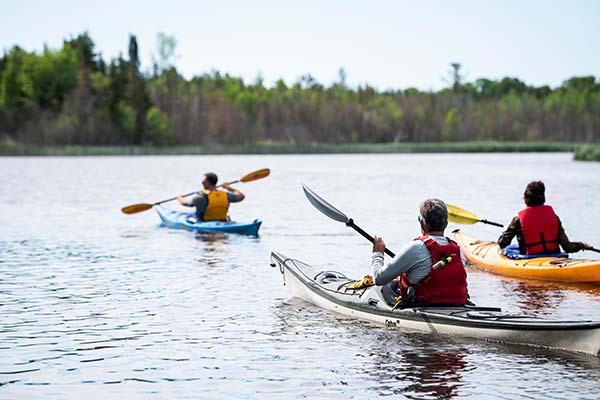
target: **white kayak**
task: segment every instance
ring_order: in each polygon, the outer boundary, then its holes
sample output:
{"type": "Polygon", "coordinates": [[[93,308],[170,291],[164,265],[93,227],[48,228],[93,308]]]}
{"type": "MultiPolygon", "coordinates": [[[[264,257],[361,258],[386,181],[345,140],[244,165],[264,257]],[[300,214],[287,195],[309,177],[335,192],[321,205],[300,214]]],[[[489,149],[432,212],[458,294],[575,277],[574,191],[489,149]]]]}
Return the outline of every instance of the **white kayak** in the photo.
{"type": "Polygon", "coordinates": [[[375,286],[358,289],[349,289],[348,285],[356,281],[347,277],[340,273],[331,271],[317,271],[310,265],[275,252],[271,253],[271,266],[279,269],[283,276],[284,282],[290,289],[293,296],[303,299],[318,306],[347,316],[369,321],[409,332],[421,332],[482,339],[506,343],[518,344],[565,350],[600,356],[600,321],[575,321],[551,320],[521,315],[508,314],[495,307],[459,306],[418,306],[400,309],[394,309],[386,303],[381,293],[381,287],[375,286]]]}

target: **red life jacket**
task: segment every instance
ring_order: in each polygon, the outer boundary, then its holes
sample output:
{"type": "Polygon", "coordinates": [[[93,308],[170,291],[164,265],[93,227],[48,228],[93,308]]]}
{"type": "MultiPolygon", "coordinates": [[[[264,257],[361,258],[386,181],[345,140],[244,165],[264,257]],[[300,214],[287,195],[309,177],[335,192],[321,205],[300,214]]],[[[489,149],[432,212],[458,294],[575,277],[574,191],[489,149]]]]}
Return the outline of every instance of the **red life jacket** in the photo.
{"type": "MultiPolygon", "coordinates": [[[[430,253],[432,258],[432,267],[443,258],[451,257],[451,261],[441,268],[435,269],[431,269],[427,276],[417,283],[412,285],[416,288],[415,302],[429,304],[443,303],[454,304],[466,304],[468,296],[466,272],[460,254],[460,249],[457,243],[447,238],[449,243],[444,245],[437,242],[429,236],[423,236],[415,239],[423,241],[430,253]]],[[[407,274],[403,273],[401,277],[400,287],[404,296],[410,285],[407,274]]]]}
{"type": "Polygon", "coordinates": [[[558,238],[559,228],[558,219],[551,206],[545,205],[528,207],[520,211],[518,214],[522,229],[526,254],[556,253],[559,252],[558,238]]]}

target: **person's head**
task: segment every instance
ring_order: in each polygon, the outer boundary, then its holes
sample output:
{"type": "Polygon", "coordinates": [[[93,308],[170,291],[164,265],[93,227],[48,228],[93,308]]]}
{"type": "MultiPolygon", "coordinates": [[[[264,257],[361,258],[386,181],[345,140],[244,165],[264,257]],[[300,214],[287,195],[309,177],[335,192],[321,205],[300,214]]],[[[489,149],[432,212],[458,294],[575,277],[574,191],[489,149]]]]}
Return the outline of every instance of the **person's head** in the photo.
{"type": "Polygon", "coordinates": [[[542,205],[545,203],[545,184],[541,181],[532,181],[526,186],[523,197],[525,203],[528,207],[532,207],[542,205]]]}
{"type": "Polygon", "coordinates": [[[203,186],[205,189],[214,188],[218,181],[218,178],[216,174],[212,172],[204,173],[204,177],[202,182],[203,186]]]}
{"type": "Polygon", "coordinates": [[[442,200],[436,199],[427,199],[420,204],[420,221],[422,230],[424,234],[434,232],[443,232],[447,226],[448,222],[448,213],[446,205],[442,200]]]}

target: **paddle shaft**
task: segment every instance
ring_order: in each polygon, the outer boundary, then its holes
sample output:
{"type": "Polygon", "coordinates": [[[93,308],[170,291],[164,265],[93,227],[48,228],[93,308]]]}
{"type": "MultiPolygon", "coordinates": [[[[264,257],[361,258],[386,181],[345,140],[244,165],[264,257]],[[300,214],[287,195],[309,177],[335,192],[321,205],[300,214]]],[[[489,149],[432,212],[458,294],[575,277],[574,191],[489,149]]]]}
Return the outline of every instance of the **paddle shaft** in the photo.
{"type": "MultiPolygon", "coordinates": [[[[352,228],[356,231],[361,235],[367,239],[372,243],[374,243],[374,238],[354,223],[353,219],[351,217],[346,223],[347,226],[352,228]]],[[[385,248],[385,253],[391,257],[395,257],[395,254],[391,251],[389,249],[385,248]]]]}
{"type": "MultiPolygon", "coordinates": [[[[158,205],[167,202],[172,201],[177,199],[177,197],[175,197],[154,203],[152,204],[154,205],[158,205]]],[[[198,193],[198,191],[193,191],[195,192],[192,192],[182,195],[182,197],[187,197],[196,193],[198,193]]],[[[229,185],[239,182],[239,180],[235,180],[235,181],[228,182],[229,185]]],[[[216,187],[218,188],[223,186],[223,184],[221,184],[216,187]]]]}
{"type": "Polygon", "coordinates": [[[489,221],[484,219],[481,219],[479,222],[486,224],[487,224],[499,227],[503,227],[503,225],[496,222],[489,221]]]}

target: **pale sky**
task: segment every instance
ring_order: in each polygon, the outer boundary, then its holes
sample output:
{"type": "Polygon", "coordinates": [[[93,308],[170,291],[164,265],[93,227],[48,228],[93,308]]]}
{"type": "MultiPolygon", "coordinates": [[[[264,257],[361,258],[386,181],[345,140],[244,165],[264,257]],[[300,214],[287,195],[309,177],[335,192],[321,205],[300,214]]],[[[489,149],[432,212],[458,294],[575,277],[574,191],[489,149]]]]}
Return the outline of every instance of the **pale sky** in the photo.
{"type": "Polygon", "coordinates": [[[503,0],[369,1],[313,0],[291,1],[263,0],[242,1],[124,0],[84,1],[0,0],[0,52],[17,44],[29,51],[40,51],[45,43],[52,48],[60,48],[64,39],[87,30],[107,63],[121,52],[126,56],[129,33],[137,36],[143,68],[149,71],[158,31],[175,36],[178,41],[176,67],[187,79],[215,69],[252,82],[260,72],[268,86],[281,77],[289,85],[308,72],[327,87],[337,79],[341,66],[346,71],[347,83],[352,86],[367,83],[380,90],[414,87],[424,90],[445,88],[450,62],[462,63],[467,82],[479,78],[500,79],[506,76],[516,77],[531,85],[559,86],[564,80],[574,76],[593,75],[600,79],[600,0],[503,0]]]}

